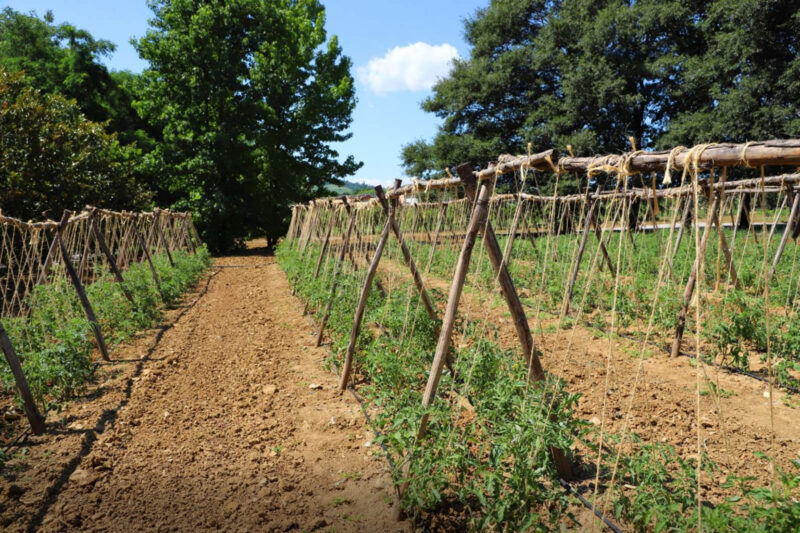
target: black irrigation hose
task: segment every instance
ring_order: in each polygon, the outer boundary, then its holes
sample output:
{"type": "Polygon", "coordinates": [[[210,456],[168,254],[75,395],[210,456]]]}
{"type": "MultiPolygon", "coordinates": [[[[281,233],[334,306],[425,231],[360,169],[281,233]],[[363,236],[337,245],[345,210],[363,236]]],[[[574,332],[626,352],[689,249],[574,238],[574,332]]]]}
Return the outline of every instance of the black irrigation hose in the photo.
{"type": "Polygon", "coordinates": [[[609,519],[605,517],[603,513],[597,509],[572,486],[566,481],[560,478],[558,480],[561,485],[567,492],[572,494],[577,497],[580,502],[586,507],[594,513],[597,517],[601,519],[605,526],[615,533],[622,533],[622,530],[613,522],[609,519]]]}
{"type": "MultiPolygon", "coordinates": [[[[622,533],[622,530],[612,521],[604,515],[601,511],[597,509],[587,500],[568,482],[558,477],[559,483],[567,494],[572,494],[588,509],[593,512],[596,516],[602,520],[605,526],[615,533],[622,533]]],[[[353,396],[359,404],[364,415],[373,433],[377,436],[382,436],[381,432],[377,429],[367,411],[363,399],[356,392],[352,386],[348,386],[348,390],[353,396]]],[[[388,452],[385,443],[379,443],[389,466],[394,470],[395,466],[388,452]]],[[[338,375],[338,368],[333,358],[333,354],[328,343],[322,344],[330,355],[332,364],[337,375],[338,375]]],[[[310,313],[307,317],[315,333],[319,332],[317,326],[310,313]]],[[[422,527],[423,531],[430,531],[429,524],[422,522],[422,527]]]]}
{"type": "MultiPolygon", "coordinates": [[[[712,361],[705,361],[706,364],[726,371],[735,374],[739,374],[765,383],[769,383],[769,379],[742,369],[717,363],[712,361]]],[[[773,385],[792,393],[796,394],[800,394],[800,388],[778,382],[773,382],[773,385]]],[[[589,320],[584,319],[580,321],[582,324],[600,331],[605,334],[609,334],[607,330],[601,326],[589,320]]],[[[669,354],[672,350],[653,341],[646,341],[648,345],[669,354]]],[[[627,333],[618,333],[617,336],[640,343],[643,340],[627,333]]],[[[698,356],[682,351],[677,352],[681,356],[696,360],[698,356]]],[[[553,316],[558,316],[561,314],[555,311],[543,310],[553,316]]],[[[523,302],[523,305],[531,309],[535,309],[533,305],[523,302]]]]}

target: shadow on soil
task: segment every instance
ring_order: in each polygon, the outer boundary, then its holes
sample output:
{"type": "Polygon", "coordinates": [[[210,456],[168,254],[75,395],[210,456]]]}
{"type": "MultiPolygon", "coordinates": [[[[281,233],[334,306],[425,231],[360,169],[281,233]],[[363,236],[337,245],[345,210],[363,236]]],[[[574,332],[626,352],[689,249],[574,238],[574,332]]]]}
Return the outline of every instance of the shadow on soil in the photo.
{"type": "MultiPolygon", "coordinates": [[[[124,390],[124,396],[120,403],[115,407],[104,411],[93,428],[84,431],[70,430],[84,435],[82,446],[76,455],[65,465],[56,481],[47,489],[45,496],[37,511],[31,518],[26,529],[30,532],[38,530],[41,526],[44,518],[57,499],[61,491],[84,457],[90,453],[98,436],[104,432],[107,427],[115,422],[122,408],[126,406],[131,396],[134,378],[141,376],[145,363],[151,361],[151,356],[158,347],[161,340],[166,332],[173,328],[184,315],[195,306],[208,291],[211,281],[220,270],[216,269],[207,277],[205,285],[192,302],[181,310],[181,311],[170,323],[160,327],[153,343],[142,358],[138,360],[133,374],[127,379],[124,390]]],[[[48,425],[47,434],[64,433],[63,429],[52,423],[48,425]]]]}

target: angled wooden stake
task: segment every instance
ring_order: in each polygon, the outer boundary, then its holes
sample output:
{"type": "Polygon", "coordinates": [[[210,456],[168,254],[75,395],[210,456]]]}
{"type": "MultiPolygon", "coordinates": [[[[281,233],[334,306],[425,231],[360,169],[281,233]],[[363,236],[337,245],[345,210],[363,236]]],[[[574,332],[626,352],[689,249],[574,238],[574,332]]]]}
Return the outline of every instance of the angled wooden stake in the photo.
{"type": "Polygon", "coordinates": [[[671,352],[671,357],[677,357],[679,354],[688,311],[694,291],[700,266],[700,261],[704,260],[705,252],[714,218],[717,213],[719,205],[719,198],[718,194],[714,194],[713,199],[709,208],[708,214],[697,256],[693,264],[691,272],[684,291],[682,306],[678,316],[677,324],[671,352]]]}
{"type": "Polygon", "coordinates": [[[297,221],[298,213],[298,209],[297,205],[293,205],[291,210],[292,214],[289,227],[287,233],[287,239],[290,243],[290,248],[293,248],[294,238],[294,234],[295,226],[297,221]]]}
{"type": "Polygon", "coordinates": [[[102,252],[106,258],[115,277],[125,297],[129,300],[131,304],[134,304],[134,299],[132,295],[125,285],[124,279],[120,270],[119,269],[115,258],[109,249],[102,234],[99,230],[96,221],[96,208],[90,207],[92,226],[93,234],[102,252]]]}
{"type": "Polygon", "coordinates": [[[102,356],[104,360],[109,361],[110,359],[105,341],[101,331],[97,317],[86,294],[82,283],[78,274],[73,265],[67,248],[62,239],[62,233],[66,225],[70,215],[69,211],[65,210],[56,232],[56,236],[66,270],[75,288],[85,313],[88,321],[90,322],[102,356]]]}
{"type": "Polygon", "coordinates": [[[728,271],[732,282],[737,289],[740,285],[737,273],[733,259],[732,250],[728,244],[727,237],[725,236],[721,222],[719,213],[721,209],[718,208],[715,216],[713,222],[716,228],[728,271]]]}
{"type": "Polygon", "coordinates": [[[0,345],[14,377],[21,398],[23,402],[24,409],[32,430],[35,435],[39,435],[43,434],[45,428],[44,419],[39,410],[31,393],[20,362],[6,331],[0,321],[0,345]]]}
{"type": "MultiPolygon", "coordinates": [[[[436,310],[426,290],[420,274],[415,263],[408,247],[407,246],[395,217],[389,217],[392,230],[399,243],[404,260],[407,266],[411,271],[415,286],[419,293],[424,306],[430,318],[434,321],[438,321],[436,310]]],[[[394,184],[395,189],[399,188],[401,180],[397,179],[394,184]]],[[[383,208],[387,215],[389,215],[388,204],[383,208]]],[[[395,207],[397,200],[393,199],[395,207]]]]}
{"type": "Polygon", "coordinates": [[[788,240],[795,232],[795,225],[797,225],[798,220],[798,211],[800,211],[800,193],[794,195],[790,214],[779,245],[775,255],[769,272],[766,281],[768,284],[774,276],[778,264],[781,258],[788,240]]]}
{"type": "Polygon", "coordinates": [[[615,271],[613,263],[610,255],[608,251],[605,243],[602,238],[602,230],[600,225],[597,219],[597,215],[596,211],[594,211],[589,221],[594,228],[595,235],[598,241],[600,248],[609,270],[609,272],[613,274],[615,271]]]}
{"type": "Polygon", "coordinates": [[[334,270],[333,275],[330,293],[326,306],[324,314],[319,326],[318,335],[316,341],[317,346],[321,345],[325,328],[327,323],[338,286],[339,275],[349,241],[355,222],[355,213],[350,210],[349,206],[345,206],[350,214],[348,226],[345,234],[342,243],[334,270]]]}
{"type": "MultiPolygon", "coordinates": [[[[579,246],[564,298],[561,311],[561,316],[565,317],[569,312],[570,305],[583,256],[587,242],[589,232],[597,203],[595,200],[589,199],[590,204],[587,211],[587,214],[584,220],[584,226],[579,246]]],[[[600,245],[605,246],[601,238],[600,245]]]]}
{"type": "Polygon", "coordinates": [[[156,228],[154,230],[156,234],[158,239],[162,244],[166,252],[170,264],[174,269],[175,265],[168,242],[166,240],[161,228],[161,210],[157,209],[155,211],[154,227],[156,228]]]}
{"type": "MultiPolygon", "coordinates": [[[[690,221],[690,215],[692,211],[692,201],[690,197],[684,207],[681,218],[681,221],[674,247],[671,253],[670,264],[673,264],[680,247],[685,230],[690,221]]],[[[734,240],[735,238],[735,232],[734,234],[734,240]]]]}
{"type": "Polygon", "coordinates": [[[435,253],[436,248],[439,240],[440,232],[445,216],[448,204],[447,202],[443,202],[440,208],[432,244],[431,245],[431,249],[429,255],[428,262],[426,266],[426,272],[430,270],[435,253]]]}
{"type": "Polygon", "coordinates": [[[321,267],[324,257],[329,245],[330,236],[334,225],[335,225],[335,219],[332,217],[327,229],[323,243],[318,258],[313,277],[314,279],[318,278],[321,267]]]}
{"type": "Polygon", "coordinates": [[[48,274],[56,253],[58,242],[54,235],[43,264],[40,270],[39,276],[36,283],[40,285],[46,283],[48,274]]]}
{"type": "MultiPolygon", "coordinates": [[[[192,250],[192,254],[196,255],[197,251],[193,236],[189,228],[189,221],[185,216],[182,220],[181,225],[183,229],[184,238],[189,244],[192,250]]],[[[182,244],[184,241],[182,239],[182,244]]]]}
{"type": "MultiPolygon", "coordinates": [[[[491,196],[491,191],[487,186],[483,185],[474,207],[463,245],[458,259],[448,295],[448,299],[431,369],[424,393],[422,404],[427,407],[433,403],[449,349],[456,318],[457,311],[478,233],[487,224],[489,200],[491,196]]],[[[428,416],[423,416],[418,433],[419,437],[423,436],[426,429],[428,416]]]]}
{"type": "MultiPolygon", "coordinates": [[[[528,369],[527,377],[529,382],[545,382],[545,375],[533,339],[525,312],[508,269],[504,263],[501,250],[491,223],[488,219],[488,207],[487,214],[482,216],[485,220],[481,223],[484,228],[483,237],[485,247],[514,323],[515,328],[528,369]]],[[[551,448],[550,453],[559,476],[566,480],[573,479],[572,465],[563,450],[551,448]]],[[[466,195],[472,201],[476,195],[476,180],[469,164],[461,164],[456,169],[463,182],[466,195]]],[[[481,193],[478,204],[484,196],[488,199],[491,195],[491,190],[487,187],[481,193]]]]}
{"type": "Polygon", "coordinates": [[[132,228],[137,240],[141,247],[149,267],[158,291],[162,298],[162,302],[167,300],[162,289],[158,275],[154,266],[147,247],[138,225],[138,214],[133,214],[133,221],[132,228]]]}
{"type": "MultiPolygon", "coordinates": [[[[343,392],[346,389],[352,369],[357,339],[359,332],[371,286],[374,278],[391,229],[390,214],[385,224],[369,266],[365,280],[361,290],[358,303],[354,317],[350,338],[340,378],[339,387],[343,392]]],[[[381,185],[375,187],[376,193],[381,203],[385,205],[386,201],[381,185]]]]}
{"type": "MultiPolygon", "coordinates": [[[[470,220],[451,284],[442,324],[431,368],[422,401],[423,406],[429,407],[434,401],[449,349],[459,303],[477,236],[482,227],[486,224],[491,193],[488,187],[482,184],[477,202],[475,202],[470,220]]],[[[409,482],[405,481],[398,489],[398,500],[395,512],[395,518],[399,520],[402,516],[401,501],[408,488],[409,482]]],[[[424,413],[420,421],[415,444],[419,443],[426,433],[429,417],[428,413],[424,413]]],[[[406,464],[404,477],[408,475],[410,460],[406,464]]],[[[413,449],[409,451],[413,455],[413,449]]]]}

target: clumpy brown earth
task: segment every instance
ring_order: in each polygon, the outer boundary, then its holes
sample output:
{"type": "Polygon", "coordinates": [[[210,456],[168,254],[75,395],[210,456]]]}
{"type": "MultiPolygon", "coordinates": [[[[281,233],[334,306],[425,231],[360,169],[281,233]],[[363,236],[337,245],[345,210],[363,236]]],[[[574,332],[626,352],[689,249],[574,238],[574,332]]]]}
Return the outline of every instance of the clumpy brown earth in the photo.
{"type": "Polygon", "coordinates": [[[377,454],[357,401],[336,391],[336,377],[323,370],[324,349],[314,347],[314,337],[298,300],[289,297],[287,279],[274,260],[256,242],[245,255],[217,258],[213,274],[188,296],[184,307],[170,312],[164,329],[153,331],[113,350],[113,363],[101,366],[97,380],[86,396],[71,403],[60,413],[49,412],[47,435],[26,438],[10,450],[0,488],[0,525],[4,530],[89,531],[315,530],[334,531],[398,531],[407,527],[391,519],[392,490],[386,462],[377,454]]]}

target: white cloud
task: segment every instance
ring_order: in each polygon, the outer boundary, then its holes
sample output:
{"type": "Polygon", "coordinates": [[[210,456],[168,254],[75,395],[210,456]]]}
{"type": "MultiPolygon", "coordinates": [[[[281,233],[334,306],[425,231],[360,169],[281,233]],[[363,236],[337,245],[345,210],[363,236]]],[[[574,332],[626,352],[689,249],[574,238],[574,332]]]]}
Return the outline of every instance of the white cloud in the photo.
{"type": "Polygon", "coordinates": [[[453,59],[458,57],[457,49],[450,44],[432,45],[423,42],[419,42],[403,47],[396,47],[390,50],[382,57],[371,58],[366,65],[357,68],[358,79],[373,91],[380,94],[399,91],[417,91],[430,89],[438,79],[447,75],[451,71],[453,59]]]}

